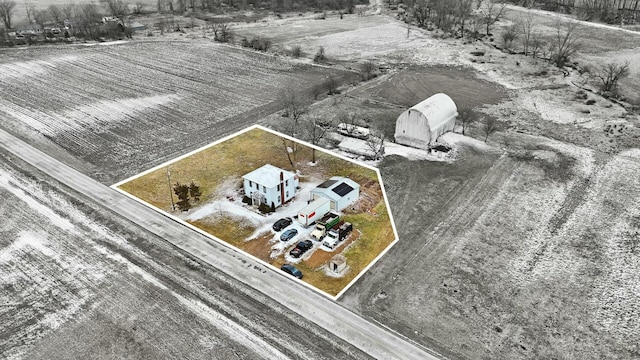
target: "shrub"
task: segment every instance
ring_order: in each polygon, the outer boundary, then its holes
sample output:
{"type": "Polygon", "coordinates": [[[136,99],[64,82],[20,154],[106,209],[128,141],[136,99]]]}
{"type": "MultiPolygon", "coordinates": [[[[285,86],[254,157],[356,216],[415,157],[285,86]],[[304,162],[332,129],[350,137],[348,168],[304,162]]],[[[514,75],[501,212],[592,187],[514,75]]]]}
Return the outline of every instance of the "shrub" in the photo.
{"type": "Polygon", "coordinates": [[[268,213],[272,212],[270,206],[264,203],[262,203],[258,208],[259,211],[264,214],[268,214],[268,213]]]}
{"type": "Polygon", "coordinates": [[[471,55],[476,56],[484,56],[485,54],[485,52],[483,51],[473,51],[472,50],[471,55]]]}
{"type": "Polygon", "coordinates": [[[594,105],[596,102],[596,100],[592,99],[590,99],[586,101],[585,104],[588,105],[594,105]]]}
{"type": "Polygon", "coordinates": [[[291,54],[294,58],[298,58],[304,55],[300,45],[296,45],[292,47],[291,54]]]}
{"type": "Polygon", "coordinates": [[[251,198],[245,195],[242,200],[243,203],[250,205],[252,204],[252,202],[251,198]]]}
{"type": "Polygon", "coordinates": [[[326,59],[324,47],[320,46],[317,52],[314,57],[313,61],[316,63],[318,63],[326,61],[326,59]]]}

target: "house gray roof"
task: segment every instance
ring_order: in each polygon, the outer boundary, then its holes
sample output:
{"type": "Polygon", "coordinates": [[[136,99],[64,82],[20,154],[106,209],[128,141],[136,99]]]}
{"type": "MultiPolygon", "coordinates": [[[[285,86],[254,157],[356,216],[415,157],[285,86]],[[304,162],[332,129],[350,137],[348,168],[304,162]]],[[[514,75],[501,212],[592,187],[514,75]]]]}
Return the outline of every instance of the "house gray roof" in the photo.
{"type": "Polygon", "coordinates": [[[293,178],[296,175],[292,172],[285,170],[279,168],[269,164],[266,164],[261,167],[252,171],[242,177],[245,179],[251,181],[264,186],[268,188],[272,188],[277,186],[280,182],[280,173],[283,172],[283,179],[286,180],[293,178]]]}

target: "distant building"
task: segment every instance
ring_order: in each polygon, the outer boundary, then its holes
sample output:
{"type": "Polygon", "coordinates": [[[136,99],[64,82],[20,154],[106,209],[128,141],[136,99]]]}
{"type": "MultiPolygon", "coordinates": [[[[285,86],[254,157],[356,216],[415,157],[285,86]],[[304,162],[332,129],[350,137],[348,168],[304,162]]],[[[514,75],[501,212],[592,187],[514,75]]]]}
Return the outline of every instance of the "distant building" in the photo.
{"type": "Polygon", "coordinates": [[[446,132],[453,130],[457,114],[457,107],[453,100],[447,95],[442,93],[438,93],[430,97],[402,113],[398,118],[396,124],[395,136],[395,141],[400,144],[426,149],[436,141],[438,137],[446,132]]]}
{"type": "Polygon", "coordinates": [[[360,185],[354,181],[348,178],[335,176],[324,182],[319,185],[311,191],[311,196],[312,200],[322,197],[328,198],[330,201],[330,209],[337,211],[340,211],[355,202],[358,198],[360,185]]]}
{"type": "Polygon", "coordinates": [[[13,30],[17,35],[36,35],[44,33],[42,28],[39,24],[33,23],[31,24],[23,25],[14,27],[13,30]]]}
{"type": "Polygon", "coordinates": [[[265,204],[276,208],[292,199],[295,195],[298,184],[298,177],[292,172],[281,169],[269,164],[267,164],[243,176],[244,188],[245,195],[251,198],[253,205],[265,204]]]}

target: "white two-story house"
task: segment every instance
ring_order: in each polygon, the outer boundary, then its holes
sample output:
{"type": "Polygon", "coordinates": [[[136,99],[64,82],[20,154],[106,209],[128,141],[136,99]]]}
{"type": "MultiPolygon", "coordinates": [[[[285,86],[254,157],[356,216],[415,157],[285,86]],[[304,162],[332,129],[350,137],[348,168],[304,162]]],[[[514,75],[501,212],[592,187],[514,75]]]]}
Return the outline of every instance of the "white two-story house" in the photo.
{"type": "Polygon", "coordinates": [[[251,198],[253,205],[265,204],[276,208],[292,199],[295,195],[298,184],[298,177],[292,172],[284,170],[269,164],[265,165],[243,176],[245,195],[251,198]]]}

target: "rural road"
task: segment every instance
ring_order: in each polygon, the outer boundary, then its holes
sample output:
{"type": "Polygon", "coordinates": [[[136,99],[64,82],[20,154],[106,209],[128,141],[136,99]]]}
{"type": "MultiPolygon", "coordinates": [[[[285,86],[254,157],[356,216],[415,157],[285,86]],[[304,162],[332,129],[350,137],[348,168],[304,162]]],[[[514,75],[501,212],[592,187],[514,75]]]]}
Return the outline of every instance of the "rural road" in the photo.
{"type": "Polygon", "coordinates": [[[438,359],[423,348],[403,337],[366,320],[335,302],[295,282],[289,277],[279,271],[268,268],[231,247],[222,245],[184,226],[98,182],[34,148],[8,133],[0,129],[0,144],[9,151],[55,179],[75,190],[92,200],[109,208],[142,227],[168,241],[177,247],[197,257],[223,272],[265,294],[305,318],[355,346],[376,359],[418,359],[425,360],[438,359]]]}

